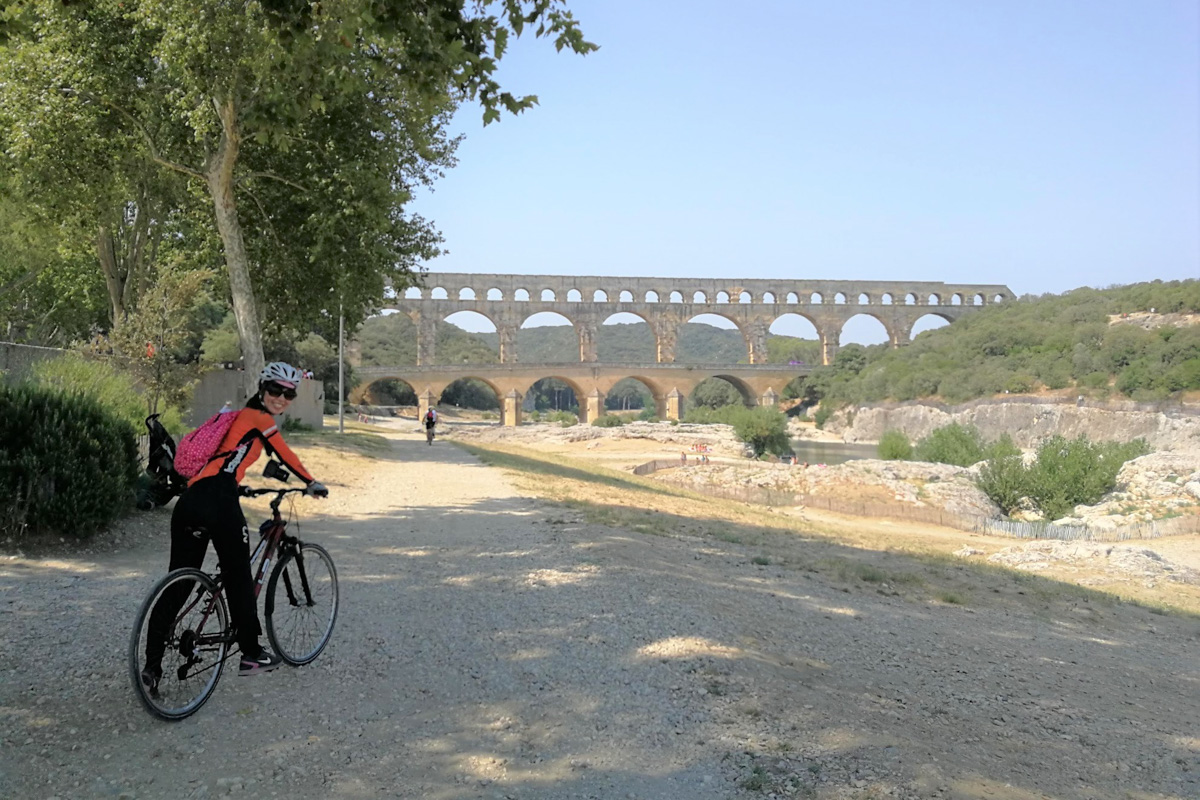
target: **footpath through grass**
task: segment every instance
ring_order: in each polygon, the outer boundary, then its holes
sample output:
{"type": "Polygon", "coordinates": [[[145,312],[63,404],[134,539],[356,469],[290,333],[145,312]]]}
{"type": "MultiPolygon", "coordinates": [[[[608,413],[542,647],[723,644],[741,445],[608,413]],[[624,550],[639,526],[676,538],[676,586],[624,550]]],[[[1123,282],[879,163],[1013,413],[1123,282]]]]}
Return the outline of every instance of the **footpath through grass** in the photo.
{"type": "Polygon", "coordinates": [[[1129,600],[1159,613],[1200,614],[1200,587],[1176,585],[1155,590],[1133,584],[1099,590],[952,554],[965,545],[980,546],[985,542],[995,548],[1019,543],[928,526],[901,526],[881,520],[812,519],[801,509],[773,509],[703,495],[686,489],[575,459],[519,446],[453,442],[485,463],[503,469],[521,492],[578,512],[585,522],[654,535],[709,538],[752,548],[752,565],[815,573],[847,589],[866,589],[919,602],[953,606],[1019,605],[1040,614],[1052,613],[1059,607],[1089,606],[1099,619],[1103,609],[1129,600]]]}

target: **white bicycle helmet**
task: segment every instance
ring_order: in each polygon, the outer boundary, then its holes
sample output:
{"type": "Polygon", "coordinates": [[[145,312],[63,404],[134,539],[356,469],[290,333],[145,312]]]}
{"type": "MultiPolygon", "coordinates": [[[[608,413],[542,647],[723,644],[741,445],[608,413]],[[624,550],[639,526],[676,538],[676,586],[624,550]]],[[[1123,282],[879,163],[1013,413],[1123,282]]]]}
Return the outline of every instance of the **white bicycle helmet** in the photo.
{"type": "Polygon", "coordinates": [[[298,369],[284,362],[273,362],[266,365],[259,376],[260,383],[275,382],[290,388],[296,388],[302,380],[302,374],[298,369]]]}

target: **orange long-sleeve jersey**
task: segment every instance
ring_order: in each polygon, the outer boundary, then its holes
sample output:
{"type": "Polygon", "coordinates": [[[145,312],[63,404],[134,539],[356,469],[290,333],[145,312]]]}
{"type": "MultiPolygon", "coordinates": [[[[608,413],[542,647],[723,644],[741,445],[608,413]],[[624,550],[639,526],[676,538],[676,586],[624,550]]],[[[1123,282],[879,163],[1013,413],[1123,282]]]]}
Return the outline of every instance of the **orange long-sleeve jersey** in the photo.
{"type": "Polygon", "coordinates": [[[188,482],[189,487],[202,479],[224,473],[233,474],[236,481],[240,484],[247,470],[258,458],[264,448],[280,459],[288,470],[297,475],[307,484],[314,480],[294,453],[285,443],[271,414],[254,408],[246,407],[237,412],[238,416],[226,434],[217,452],[221,455],[211,461],[195,476],[188,482]]]}

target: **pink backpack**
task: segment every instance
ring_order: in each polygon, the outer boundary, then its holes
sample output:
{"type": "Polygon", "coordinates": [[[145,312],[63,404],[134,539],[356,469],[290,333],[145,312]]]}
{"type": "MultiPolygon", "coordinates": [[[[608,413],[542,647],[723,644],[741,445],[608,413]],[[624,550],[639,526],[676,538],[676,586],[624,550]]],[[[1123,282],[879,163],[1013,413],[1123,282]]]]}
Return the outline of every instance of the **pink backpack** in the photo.
{"type": "Polygon", "coordinates": [[[177,448],[174,461],[174,469],[185,478],[189,479],[200,473],[212,459],[222,454],[218,452],[221,443],[238,416],[238,411],[231,410],[219,412],[211,417],[194,430],[184,436],[177,448]]]}

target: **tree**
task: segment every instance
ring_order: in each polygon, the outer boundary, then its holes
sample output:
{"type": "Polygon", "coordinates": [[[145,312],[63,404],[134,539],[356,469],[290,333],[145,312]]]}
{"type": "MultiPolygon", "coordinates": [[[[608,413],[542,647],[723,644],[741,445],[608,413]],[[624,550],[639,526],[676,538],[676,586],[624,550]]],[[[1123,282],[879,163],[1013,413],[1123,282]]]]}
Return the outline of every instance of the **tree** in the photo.
{"type": "MultiPolygon", "coordinates": [[[[62,93],[119,122],[123,135],[134,137],[155,164],[189,179],[206,197],[218,235],[249,381],[263,365],[262,324],[252,276],[283,275],[306,305],[335,320],[340,308],[360,315],[385,277],[406,286],[415,259],[432,255],[437,237],[423,220],[403,216],[413,184],[431,182],[450,162],[453,147],[443,132],[449,114],[462,100],[479,100],[486,124],[498,119],[503,109],[516,114],[537,103],[535,96],[517,97],[501,89],[493,74],[511,38],[529,30],[581,55],[593,50],[562,0],[439,0],[419,4],[340,0],[317,3],[228,3],[217,0],[97,0],[91,3],[62,3],[55,0],[6,0],[0,15],[7,23],[0,33],[23,64],[43,64],[62,93]],[[274,229],[274,243],[294,248],[278,269],[261,248],[262,230],[274,229]],[[88,32],[112,30],[127,41],[114,54],[97,45],[88,32]],[[276,210],[256,198],[270,187],[286,201],[276,210]],[[360,268],[346,250],[367,251],[376,257],[360,268]],[[245,206],[258,209],[258,222],[247,226],[245,206]],[[70,37],[56,36],[61,29],[83,33],[70,37]]],[[[37,114],[33,107],[15,113],[37,114]]]]}

